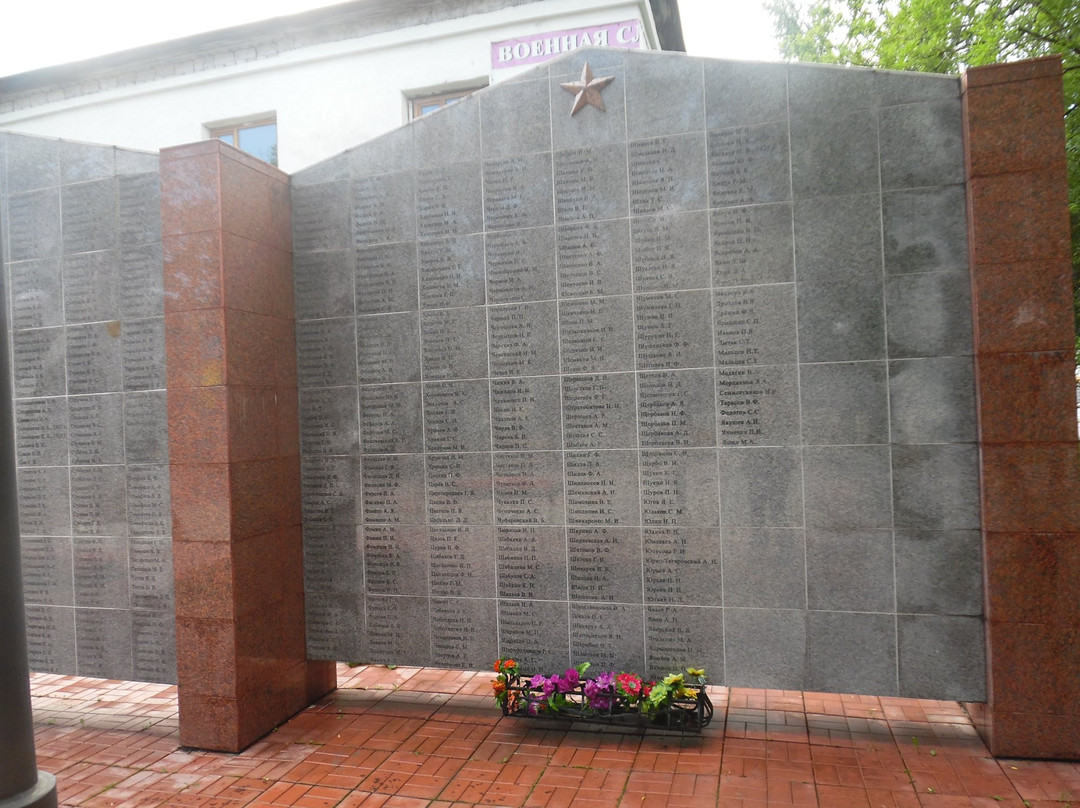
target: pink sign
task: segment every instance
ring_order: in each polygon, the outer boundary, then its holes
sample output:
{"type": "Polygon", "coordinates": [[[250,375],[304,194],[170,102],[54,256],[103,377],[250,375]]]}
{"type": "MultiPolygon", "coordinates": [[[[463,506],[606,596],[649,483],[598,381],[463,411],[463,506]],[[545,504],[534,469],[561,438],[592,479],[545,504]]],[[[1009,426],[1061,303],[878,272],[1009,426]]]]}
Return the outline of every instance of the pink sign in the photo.
{"type": "Polygon", "coordinates": [[[579,47],[645,48],[639,20],[628,21],[561,31],[543,33],[492,43],[492,67],[496,69],[541,62],[579,47]]]}

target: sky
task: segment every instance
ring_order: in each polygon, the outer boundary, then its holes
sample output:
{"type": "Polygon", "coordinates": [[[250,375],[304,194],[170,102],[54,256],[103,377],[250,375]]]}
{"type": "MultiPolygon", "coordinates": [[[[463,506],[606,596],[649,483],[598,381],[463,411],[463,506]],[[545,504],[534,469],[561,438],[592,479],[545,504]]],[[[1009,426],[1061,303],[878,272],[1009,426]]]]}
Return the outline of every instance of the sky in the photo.
{"type": "MultiPolygon", "coordinates": [[[[0,77],[203,32],[328,5],[327,0],[216,0],[186,0],[179,4],[158,4],[140,0],[98,0],[94,2],[73,2],[69,0],[27,0],[6,4],[0,20],[0,77]]],[[[761,6],[761,0],[678,0],[688,52],[692,55],[740,59],[775,60],[779,58],[770,18],[761,6]]]]}

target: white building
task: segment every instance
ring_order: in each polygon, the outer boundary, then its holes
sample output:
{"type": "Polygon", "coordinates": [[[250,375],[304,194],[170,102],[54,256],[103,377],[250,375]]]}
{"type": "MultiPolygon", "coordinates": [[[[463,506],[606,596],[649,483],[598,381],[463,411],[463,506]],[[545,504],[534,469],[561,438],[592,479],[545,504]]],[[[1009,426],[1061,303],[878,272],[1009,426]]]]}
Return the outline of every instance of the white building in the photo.
{"type": "Polygon", "coordinates": [[[402,125],[409,118],[581,45],[685,51],[676,0],[355,0],[343,4],[143,47],[83,61],[0,78],[0,129],[153,151],[218,135],[292,172],[402,125]]]}

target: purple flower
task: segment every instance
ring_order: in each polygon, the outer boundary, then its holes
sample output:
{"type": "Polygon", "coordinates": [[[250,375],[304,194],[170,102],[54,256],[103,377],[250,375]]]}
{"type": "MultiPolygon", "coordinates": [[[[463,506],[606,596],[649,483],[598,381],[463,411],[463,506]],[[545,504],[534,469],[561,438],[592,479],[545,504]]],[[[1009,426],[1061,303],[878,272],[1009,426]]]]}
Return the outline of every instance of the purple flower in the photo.
{"type": "Polygon", "coordinates": [[[531,678],[530,683],[530,687],[540,689],[546,684],[547,680],[542,674],[536,674],[531,678]]]}
{"type": "Polygon", "coordinates": [[[559,677],[556,675],[545,680],[542,686],[544,695],[547,699],[553,694],[560,685],[559,677]]]}
{"type": "Polygon", "coordinates": [[[580,675],[576,669],[570,667],[559,681],[558,688],[560,692],[565,693],[569,692],[576,688],[580,681],[580,675]]]}

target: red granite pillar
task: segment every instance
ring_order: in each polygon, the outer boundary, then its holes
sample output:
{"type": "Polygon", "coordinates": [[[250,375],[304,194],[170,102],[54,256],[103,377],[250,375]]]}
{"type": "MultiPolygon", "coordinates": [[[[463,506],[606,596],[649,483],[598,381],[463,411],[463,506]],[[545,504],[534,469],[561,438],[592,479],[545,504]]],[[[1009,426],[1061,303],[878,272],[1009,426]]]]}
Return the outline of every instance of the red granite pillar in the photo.
{"type": "Polygon", "coordinates": [[[161,151],[161,166],[169,436],[181,744],[237,752],[335,686],[334,665],[306,660],[300,505],[297,387],[294,334],[289,179],[284,173],[214,139],[161,151]]]}
{"type": "Polygon", "coordinates": [[[1057,57],[971,69],[963,79],[981,472],[989,679],[984,729],[992,753],[1002,756],[1080,759],[1080,486],[1075,399],[1070,253],[1061,61],[1057,57]]]}

